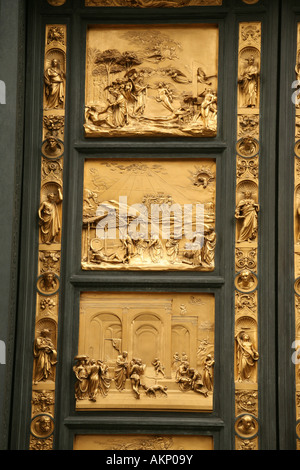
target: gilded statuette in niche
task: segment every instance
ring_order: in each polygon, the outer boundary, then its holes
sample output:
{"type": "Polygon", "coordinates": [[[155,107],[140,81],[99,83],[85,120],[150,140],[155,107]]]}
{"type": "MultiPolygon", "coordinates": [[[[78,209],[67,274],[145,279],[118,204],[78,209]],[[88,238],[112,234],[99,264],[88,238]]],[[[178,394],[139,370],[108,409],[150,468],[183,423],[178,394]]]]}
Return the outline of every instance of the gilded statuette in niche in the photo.
{"type": "MultiPolygon", "coordinates": [[[[237,243],[244,242],[250,242],[254,241],[257,237],[258,227],[258,214],[260,207],[256,200],[255,195],[253,198],[253,192],[245,187],[244,197],[240,199],[236,207],[235,216],[239,224],[238,237],[237,243]]],[[[256,185],[253,183],[254,187],[256,185]]]]}
{"type": "Polygon", "coordinates": [[[54,183],[45,186],[42,190],[42,201],[38,213],[39,218],[40,230],[41,242],[45,244],[59,243],[61,232],[61,216],[59,210],[59,206],[63,200],[62,193],[60,186],[54,183]]]}
{"type": "Polygon", "coordinates": [[[201,137],[213,137],[217,135],[218,93],[218,43],[219,39],[218,26],[199,24],[199,25],[179,26],[114,26],[110,27],[98,26],[89,27],[87,32],[86,77],[85,137],[109,136],[154,136],[159,135],[201,137]]]}
{"type": "Polygon", "coordinates": [[[247,331],[240,331],[236,336],[236,346],[237,362],[238,380],[239,382],[250,381],[256,364],[259,358],[259,354],[255,349],[252,342],[250,337],[247,331]]]}
{"type": "Polygon", "coordinates": [[[65,96],[65,75],[62,69],[60,61],[56,58],[52,58],[50,61],[49,67],[46,68],[44,76],[45,88],[45,109],[60,109],[64,108],[65,96]]]}
{"type": "Polygon", "coordinates": [[[51,333],[48,329],[44,328],[40,333],[40,335],[35,339],[34,346],[34,356],[35,360],[34,375],[34,385],[42,381],[54,380],[54,368],[57,363],[57,352],[51,338],[51,333]]]}
{"type": "Polygon", "coordinates": [[[201,294],[203,305],[190,303],[188,294],[127,294],[83,293],[81,297],[80,329],[78,351],[74,364],[76,409],[147,409],[174,410],[179,409],[211,411],[214,385],[214,297],[210,294],[201,294]],[[185,316],[180,313],[182,304],[186,305],[185,316]]]}
{"type": "Polygon", "coordinates": [[[115,269],[197,270],[212,271],[215,265],[215,252],[217,240],[215,225],[216,161],[207,159],[200,162],[187,160],[152,161],[138,162],[127,160],[86,160],[84,171],[83,227],[82,234],[82,268],[86,270],[115,269]]]}
{"type": "Polygon", "coordinates": [[[260,75],[258,59],[258,51],[254,48],[249,47],[241,52],[241,58],[242,66],[240,72],[239,80],[240,89],[242,96],[242,107],[249,108],[256,108],[258,104],[259,90],[259,77],[260,75]]]}

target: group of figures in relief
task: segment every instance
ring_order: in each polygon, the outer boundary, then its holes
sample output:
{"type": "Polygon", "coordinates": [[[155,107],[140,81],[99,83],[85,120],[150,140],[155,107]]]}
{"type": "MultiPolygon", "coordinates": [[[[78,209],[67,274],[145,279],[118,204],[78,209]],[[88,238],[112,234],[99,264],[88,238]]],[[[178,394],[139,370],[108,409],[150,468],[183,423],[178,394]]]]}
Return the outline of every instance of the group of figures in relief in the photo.
{"type": "MultiPolygon", "coordinates": [[[[120,392],[124,391],[129,380],[133,394],[136,399],[141,399],[141,390],[144,391],[145,396],[154,398],[160,395],[167,396],[168,387],[166,386],[165,375],[165,369],[158,357],[153,359],[152,364],[155,375],[155,384],[147,385],[143,378],[147,365],[139,358],[133,358],[129,360],[128,353],[124,350],[117,358],[115,366],[112,371],[105,361],[92,359],[85,355],[79,355],[74,358],[76,363],[73,369],[76,378],[75,391],[75,396],[76,400],[80,400],[87,399],[91,401],[96,401],[97,394],[106,397],[113,381],[116,389],[120,392]]],[[[213,391],[213,374],[214,360],[211,354],[208,354],[205,360],[202,374],[194,368],[190,367],[187,355],[184,352],[181,357],[177,352],[173,357],[173,369],[175,373],[174,379],[178,386],[179,390],[184,392],[193,391],[207,397],[209,392],[213,391]]]]}
{"type": "Polygon", "coordinates": [[[123,265],[127,266],[132,264],[132,261],[139,261],[140,263],[149,262],[153,265],[160,265],[165,261],[172,266],[175,264],[187,265],[193,267],[213,267],[216,242],[216,234],[214,230],[210,229],[209,233],[206,234],[203,245],[199,243],[195,244],[195,248],[183,250],[180,249],[180,240],[172,236],[167,240],[163,240],[159,238],[148,239],[142,238],[131,238],[129,233],[124,240],[121,240],[121,254],[113,253],[105,254],[104,243],[100,250],[92,250],[92,255],[91,262],[99,265],[104,263],[118,265],[123,265]]]}
{"type": "MultiPolygon", "coordinates": [[[[146,365],[138,358],[128,359],[128,353],[124,351],[118,356],[112,377],[106,361],[90,359],[85,355],[74,357],[77,362],[73,369],[77,379],[75,395],[77,399],[88,398],[93,401],[99,393],[106,397],[113,379],[117,390],[121,391],[125,389],[126,382],[129,378],[136,398],[140,398],[140,387],[145,390],[147,396],[156,396],[156,392],[167,395],[167,388],[161,385],[156,385],[148,387],[142,382],[142,377],[145,371],[146,365]]],[[[206,357],[202,373],[191,367],[185,352],[181,356],[176,352],[173,357],[173,363],[172,368],[175,372],[175,380],[181,391],[193,390],[206,396],[213,387],[213,373],[214,359],[210,353],[206,357]]],[[[43,329],[35,341],[34,347],[35,367],[35,383],[53,378],[53,369],[57,362],[57,354],[48,329],[43,329]]],[[[237,351],[238,381],[249,381],[256,363],[260,356],[255,349],[249,335],[246,331],[241,331],[236,335],[237,351]]],[[[165,377],[164,367],[158,357],[151,362],[157,376],[165,377]]]]}
{"type": "Polygon", "coordinates": [[[186,162],[176,173],[176,166],[172,163],[113,163],[100,161],[101,166],[87,166],[85,172],[85,186],[83,206],[83,234],[82,265],[83,269],[99,269],[113,267],[123,269],[144,268],[163,269],[192,269],[209,271],[214,269],[216,243],[215,218],[215,173],[214,162],[194,168],[192,162],[186,162]],[[121,194],[129,194],[130,202],[120,203],[121,194]]]}
{"type": "MultiPolygon", "coordinates": [[[[111,48],[101,50],[96,47],[91,47],[87,49],[88,79],[94,89],[94,96],[87,98],[85,121],[86,136],[106,134],[115,135],[122,133],[148,135],[163,134],[215,136],[217,128],[217,110],[218,104],[216,88],[216,68],[209,77],[201,66],[189,66],[184,49],[179,40],[158,30],[127,30],[116,39],[131,45],[132,49],[124,49],[125,45],[119,49],[111,48]]],[[[199,57],[194,57],[190,64],[200,62],[199,57]]]]}

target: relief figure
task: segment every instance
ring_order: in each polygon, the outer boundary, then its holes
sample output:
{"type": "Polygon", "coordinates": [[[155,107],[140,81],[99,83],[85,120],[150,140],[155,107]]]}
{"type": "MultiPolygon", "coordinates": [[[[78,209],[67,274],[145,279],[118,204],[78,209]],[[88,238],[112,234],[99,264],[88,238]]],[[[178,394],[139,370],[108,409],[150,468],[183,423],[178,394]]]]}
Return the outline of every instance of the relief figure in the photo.
{"type": "Polygon", "coordinates": [[[248,269],[244,269],[237,275],[236,280],[236,287],[243,292],[248,292],[255,289],[257,286],[257,278],[255,274],[253,273],[248,269]]]}
{"type": "Polygon", "coordinates": [[[103,361],[98,359],[97,363],[99,366],[99,371],[98,369],[99,376],[98,389],[102,396],[107,396],[111,383],[111,378],[108,377],[108,373],[109,369],[108,365],[103,361]]]}
{"type": "Polygon", "coordinates": [[[76,399],[81,400],[87,397],[88,393],[89,381],[89,374],[86,363],[87,358],[88,357],[84,355],[82,356],[76,356],[75,359],[77,363],[73,368],[74,373],[77,380],[75,386],[75,395],[76,399]]]}
{"type": "Polygon", "coordinates": [[[124,350],[121,355],[118,356],[116,366],[114,373],[114,379],[116,388],[120,391],[122,391],[125,387],[126,379],[127,379],[129,375],[128,370],[129,365],[128,360],[128,353],[124,350]]]}
{"type": "Polygon", "coordinates": [[[243,107],[249,107],[253,108],[257,106],[258,96],[258,84],[259,70],[255,60],[254,56],[250,56],[246,61],[248,62],[247,66],[243,70],[241,75],[239,79],[239,83],[241,87],[242,95],[243,93],[244,102],[243,107]]]}
{"type": "Polygon", "coordinates": [[[205,233],[204,244],[202,248],[201,258],[204,263],[209,266],[213,264],[214,262],[215,255],[216,241],[216,233],[214,229],[210,229],[205,233]]]}
{"type": "Polygon", "coordinates": [[[60,218],[58,210],[58,203],[62,203],[62,194],[60,189],[58,189],[58,195],[57,199],[54,192],[48,193],[46,201],[42,202],[38,213],[40,221],[41,237],[43,243],[49,244],[58,242],[58,238],[61,229],[60,218]]]}
{"type": "Polygon", "coordinates": [[[161,365],[161,361],[157,358],[155,358],[152,363],[152,364],[154,367],[157,374],[161,373],[163,377],[164,376],[165,376],[164,368],[162,364],[161,365]]]}
{"type": "Polygon", "coordinates": [[[146,386],[141,383],[141,375],[143,375],[146,367],[146,365],[142,363],[141,359],[137,358],[133,358],[130,364],[130,369],[129,374],[133,392],[134,392],[136,398],[140,400],[140,393],[139,388],[141,387],[146,388],[144,387],[146,386]]]}
{"type": "Polygon", "coordinates": [[[240,382],[245,381],[249,381],[251,377],[255,365],[259,358],[258,352],[254,349],[253,344],[249,335],[245,331],[241,331],[236,335],[237,347],[237,358],[238,380],[240,382]]]}
{"type": "Polygon", "coordinates": [[[211,355],[212,354],[208,354],[206,358],[204,363],[203,380],[203,384],[208,391],[211,391],[213,388],[213,372],[212,370],[215,362],[211,355]]]}
{"type": "Polygon", "coordinates": [[[54,158],[60,158],[63,152],[63,145],[54,134],[50,133],[46,136],[45,142],[42,148],[42,150],[47,157],[54,158]]]}
{"type": "Polygon", "coordinates": [[[50,331],[47,329],[43,329],[41,332],[39,337],[35,339],[34,346],[35,369],[34,378],[34,383],[36,384],[41,381],[45,381],[50,378],[53,374],[53,366],[57,364],[57,353],[50,337],[50,331]]]}
{"type": "Polygon", "coordinates": [[[255,239],[257,235],[258,225],[258,218],[259,206],[252,197],[251,191],[245,191],[245,198],[241,200],[238,204],[236,209],[235,214],[236,219],[243,221],[241,229],[238,238],[238,242],[251,241],[255,239]]]}
{"type": "Polygon", "coordinates": [[[61,70],[59,61],[57,59],[53,59],[49,68],[45,72],[44,78],[45,84],[46,106],[48,109],[63,108],[65,96],[64,85],[64,72],[61,70]]]}
{"type": "Polygon", "coordinates": [[[96,401],[96,396],[98,392],[99,376],[99,366],[93,358],[90,362],[89,369],[89,400],[94,401],[96,401]]]}

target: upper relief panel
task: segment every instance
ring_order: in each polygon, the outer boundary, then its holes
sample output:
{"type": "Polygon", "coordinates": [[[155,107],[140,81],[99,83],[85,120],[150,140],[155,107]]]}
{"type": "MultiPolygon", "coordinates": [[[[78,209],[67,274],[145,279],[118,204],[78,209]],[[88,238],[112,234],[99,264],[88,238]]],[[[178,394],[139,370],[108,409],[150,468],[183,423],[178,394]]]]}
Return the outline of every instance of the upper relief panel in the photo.
{"type": "Polygon", "coordinates": [[[205,24],[198,25],[120,26],[90,26],[87,31],[86,69],[85,118],[85,137],[169,136],[212,137],[217,135],[218,87],[218,53],[219,33],[217,25],[205,24]]]}

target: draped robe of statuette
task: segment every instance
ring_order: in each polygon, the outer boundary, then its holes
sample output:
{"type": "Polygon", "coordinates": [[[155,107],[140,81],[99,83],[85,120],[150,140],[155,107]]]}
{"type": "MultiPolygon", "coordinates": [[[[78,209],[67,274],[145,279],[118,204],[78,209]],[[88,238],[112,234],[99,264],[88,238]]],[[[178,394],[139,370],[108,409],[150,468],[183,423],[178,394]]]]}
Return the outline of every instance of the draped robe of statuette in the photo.
{"type": "Polygon", "coordinates": [[[36,360],[35,375],[34,379],[36,383],[42,380],[47,380],[51,375],[52,370],[52,366],[56,364],[57,353],[54,347],[50,338],[48,338],[46,332],[42,332],[40,337],[35,340],[34,349],[34,356],[36,360]]]}
{"type": "Polygon", "coordinates": [[[56,60],[52,60],[52,66],[48,68],[45,72],[45,77],[44,75],[45,83],[45,91],[47,102],[47,107],[49,109],[62,107],[64,102],[64,85],[63,74],[58,65],[56,60]]]}
{"type": "Polygon", "coordinates": [[[244,96],[244,107],[255,107],[257,103],[258,87],[258,82],[257,84],[258,76],[258,67],[254,63],[253,58],[249,58],[249,65],[246,67],[240,80],[241,86],[244,96]]]}
{"type": "Polygon", "coordinates": [[[42,203],[39,209],[39,215],[41,230],[41,234],[42,242],[49,244],[56,241],[56,237],[57,237],[59,233],[61,228],[60,223],[60,219],[57,205],[52,194],[48,194],[48,200],[42,203]]]}
{"type": "Polygon", "coordinates": [[[89,373],[85,364],[83,360],[79,365],[74,367],[73,369],[75,373],[77,380],[76,384],[75,385],[75,395],[77,399],[82,399],[86,397],[88,393],[89,377],[89,373]]]}
{"type": "Polygon", "coordinates": [[[239,241],[249,241],[254,239],[257,233],[258,226],[257,215],[258,210],[258,206],[253,199],[246,198],[242,200],[239,204],[237,208],[237,213],[236,211],[237,218],[243,219],[243,225],[240,232],[239,237],[239,241]]]}
{"type": "Polygon", "coordinates": [[[237,355],[239,378],[240,381],[249,380],[251,376],[251,373],[256,362],[259,358],[258,352],[254,350],[253,345],[248,335],[243,333],[237,336],[237,340],[238,344],[237,355]]]}

